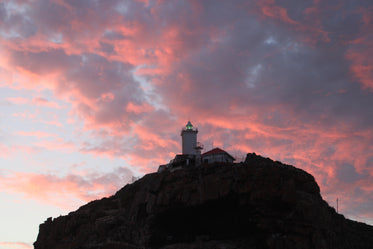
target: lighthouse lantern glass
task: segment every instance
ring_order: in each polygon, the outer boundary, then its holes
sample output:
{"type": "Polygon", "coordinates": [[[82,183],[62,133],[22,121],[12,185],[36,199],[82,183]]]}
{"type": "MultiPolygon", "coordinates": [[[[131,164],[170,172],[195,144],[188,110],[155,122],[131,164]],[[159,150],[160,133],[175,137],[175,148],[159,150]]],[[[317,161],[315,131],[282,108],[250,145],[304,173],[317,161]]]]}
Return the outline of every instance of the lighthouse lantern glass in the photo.
{"type": "Polygon", "coordinates": [[[186,129],[188,130],[192,130],[193,129],[193,125],[189,123],[186,125],[186,129]]]}

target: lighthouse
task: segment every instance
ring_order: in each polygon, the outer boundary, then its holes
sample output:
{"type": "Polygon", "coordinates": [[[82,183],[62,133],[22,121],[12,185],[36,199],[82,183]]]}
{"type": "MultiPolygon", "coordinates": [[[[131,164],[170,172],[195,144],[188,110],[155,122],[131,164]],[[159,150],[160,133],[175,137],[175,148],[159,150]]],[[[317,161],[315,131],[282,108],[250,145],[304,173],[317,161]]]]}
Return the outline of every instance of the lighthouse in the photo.
{"type": "Polygon", "coordinates": [[[225,163],[230,162],[232,163],[235,159],[225,151],[219,148],[216,148],[201,155],[201,150],[203,149],[203,145],[197,141],[197,137],[198,129],[194,127],[190,121],[189,120],[185,126],[182,129],[180,134],[182,138],[182,154],[177,154],[168,164],[160,165],[158,169],[159,173],[166,170],[173,171],[185,168],[186,167],[193,167],[198,166],[202,164],[219,163],[225,163]]]}
{"type": "Polygon", "coordinates": [[[202,147],[200,143],[197,142],[197,137],[198,129],[193,127],[193,126],[189,120],[187,124],[181,131],[182,143],[182,153],[183,155],[187,155],[200,156],[202,147]]]}

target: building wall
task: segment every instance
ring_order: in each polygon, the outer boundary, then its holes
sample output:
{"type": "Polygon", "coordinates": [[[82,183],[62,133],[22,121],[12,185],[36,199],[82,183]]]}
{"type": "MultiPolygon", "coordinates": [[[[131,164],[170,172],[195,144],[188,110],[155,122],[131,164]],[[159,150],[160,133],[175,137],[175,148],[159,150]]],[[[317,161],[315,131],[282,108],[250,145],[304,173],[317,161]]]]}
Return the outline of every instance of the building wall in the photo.
{"type": "Polygon", "coordinates": [[[191,130],[190,131],[186,130],[182,132],[182,154],[196,155],[197,154],[197,150],[195,149],[197,144],[197,131],[191,130]]]}
{"type": "Polygon", "coordinates": [[[234,160],[225,154],[211,154],[213,155],[208,155],[202,156],[202,163],[205,163],[207,159],[207,163],[222,162],[228,162],[232,163],[233,161],[234,160]]]}

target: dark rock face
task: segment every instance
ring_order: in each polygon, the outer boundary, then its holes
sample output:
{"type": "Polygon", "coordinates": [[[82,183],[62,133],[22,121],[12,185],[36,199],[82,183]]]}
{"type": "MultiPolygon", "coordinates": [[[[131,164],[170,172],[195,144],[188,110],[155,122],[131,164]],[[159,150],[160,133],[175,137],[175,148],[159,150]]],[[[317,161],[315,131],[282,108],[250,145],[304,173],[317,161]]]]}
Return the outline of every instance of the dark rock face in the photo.
{"type": "Polygon", "coordinates": [[[114,249],[153,248],[172,249],[176,248],[201,249],[217,248],[234,249],[260,249],[264,248],[283,249],[296,248],[303,249],[332,249],[373,248],[373,227],[365,224],[346,219],[321,199],[319,187],[311,175],[299,169],[249,153],[244,163],[238,164],[213,164],[175,171],[149,174],[132,184],[127,185],[111,197],[91,202],[66,216],[50,219],[40,225],[39,235],[34,245],[36,249],[114,249]]]}

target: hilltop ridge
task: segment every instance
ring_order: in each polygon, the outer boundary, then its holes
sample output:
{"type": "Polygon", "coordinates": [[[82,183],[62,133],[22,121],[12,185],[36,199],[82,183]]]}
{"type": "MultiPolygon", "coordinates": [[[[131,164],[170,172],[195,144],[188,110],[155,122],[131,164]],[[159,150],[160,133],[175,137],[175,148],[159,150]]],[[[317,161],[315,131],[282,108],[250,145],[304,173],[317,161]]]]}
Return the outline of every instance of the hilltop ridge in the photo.
{"type": "Polygon", "coordinates": [[[111,197],[91,202],[68,214],[54,219],[50,218],[40,225],[39,235],[34,245],[36,249],[100,249],[161,248],[165,249],[182,248],[203,248],[248,249],[272,248],[281,249],[296,248],[319,249],[370,248],[373,243],[373,227],[365,224],[349,220],[339,214],[322,199],[319,188],[313,176],[300,169],[254,154],[248,154],[244,163],[224,163],[204,164],[179,170],[148,174],[134,183],[126,185],[111,197]]]}

